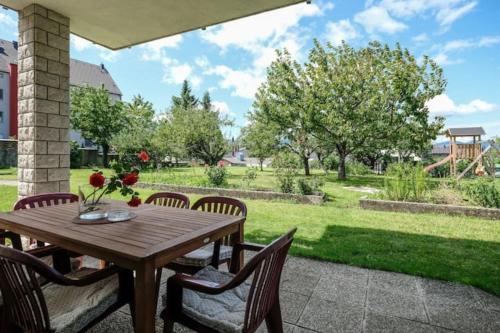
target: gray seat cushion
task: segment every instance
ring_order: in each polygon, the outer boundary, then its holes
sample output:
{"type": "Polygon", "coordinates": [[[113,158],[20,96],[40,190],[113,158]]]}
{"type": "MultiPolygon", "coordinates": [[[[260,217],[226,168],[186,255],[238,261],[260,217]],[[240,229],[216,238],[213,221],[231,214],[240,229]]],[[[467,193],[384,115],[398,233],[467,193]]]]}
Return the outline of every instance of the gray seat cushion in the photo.
{"type": "MultiPolygon", "coordinates": [[[[250,284],[246,282],[237,287],[217,295],[210,295],[185,289],[183,295],[183,312],[188,316],[201,323],[218,331],[228,333],[241,332],[243,328],[247,299],[250,288],[250,284]]],[[[234,277],[232,273],[218,271],[213,266],[208,266],[194,275],[196,277],[203,280],[219,283],[226,283],[234,277]]]]}
{"type": "MultiPolygon", "coordinates": [[[[106,311],[113,303],[117,302],[118,298],[119,282],[118,277],[115,275],[91,285],[82,287],[66,286],[62,286],[50,283],[42,287],[46,302],[50,318],[52,328],[57,332],[66,333],[79,331],[89,324],[91,321],[106,311]]],[[[69,274],[66,276],[76,277],[80,277],[96,270],[85,268],[69,274]]]]}
{"type": "MultiPolygon", "coordinates": [[[[174,260],[175,263],[184,265],[189,266],[203,267],[207,266],[211,263],[213,254],[214,246],[212,243],[203,247],[193,251],[185,255],[174,260]]],[[[232,255],[232,246],[227,246],[221,245],[219,259],[220,261],[230,259],[232,255]]]]}

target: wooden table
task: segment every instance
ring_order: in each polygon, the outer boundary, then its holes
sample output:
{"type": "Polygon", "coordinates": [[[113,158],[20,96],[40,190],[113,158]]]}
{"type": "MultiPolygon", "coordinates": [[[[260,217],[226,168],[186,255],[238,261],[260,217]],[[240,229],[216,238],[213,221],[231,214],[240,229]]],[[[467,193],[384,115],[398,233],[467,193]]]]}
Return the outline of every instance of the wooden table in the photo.
{"type": "MultiPolygon", "coordinates": [[[[132,221],[100,225],[78,225],[71,222],[78,212],[78,203],[73,203],[41,208],[37,208],[6,213],[0,213],[0,229],[5,229],[59,246],[72,251],[88,255],[111,262],[136,272],[135,294],[136,310],[136,332],[145,333],[155,332],[155,269],[163,266],[178,257],[231,233],[235,242],[243,242],[243,217],[232,216],[150,205],[145,205],[132,209],[138,216],[132,221]]],[[[117,206],[124,206],[122,202],[112,202],[117,206]]]]}

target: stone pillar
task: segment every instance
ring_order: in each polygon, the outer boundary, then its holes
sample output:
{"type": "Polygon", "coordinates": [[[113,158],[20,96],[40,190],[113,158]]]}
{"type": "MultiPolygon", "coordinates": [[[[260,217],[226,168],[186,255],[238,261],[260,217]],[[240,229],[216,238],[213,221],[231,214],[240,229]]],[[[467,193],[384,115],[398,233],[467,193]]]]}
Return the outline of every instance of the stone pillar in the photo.
{"type": "Polygon", "coordinates": [[[18,196],[23,197],[41,193],[69,191],[69,155],[70,151],[69,140],[69,20],[70,19],[36,4],[28,6],[19,12],[18,87],[18,196]]]}

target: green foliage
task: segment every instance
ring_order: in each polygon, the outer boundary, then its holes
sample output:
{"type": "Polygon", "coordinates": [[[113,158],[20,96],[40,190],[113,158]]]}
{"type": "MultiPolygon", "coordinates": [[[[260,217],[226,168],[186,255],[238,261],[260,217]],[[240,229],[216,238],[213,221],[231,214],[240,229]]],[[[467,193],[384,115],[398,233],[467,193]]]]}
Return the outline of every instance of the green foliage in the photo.
{"type": "Polygon", "coordinates": [[[206,168],[205,172],[208,178],[209,184],[218,187],[225,185],[227,185],[227,178],[229,174],[227,170],[224,166],[218,165],[216,166],[211,166],[206,168]]]}
{"type": "Polygon", "coordinates": [[[347,173],[350,174],[358,176],[361,175],[366,175],[371,174],[371,171],[369,167],[362,163],[357,161],[350,161],[346,163],[346,165],[347,173]]]}
{"type": "Polygon", "coordinates": [[[172,106],[175,108],[180,108],[186,110],[187,110],[198,107],[199,101],[192,93],[192,91],[188,81],[184,79],[182,86],[180,96],[173,96],[172,99],[172,106]]]}
{"type": "Polygon", "coordinates": [[[112,138],[122,130],[126,126],[127,122],[123,109],[123,103],[120,101],[112,101],[109,96],[108,92],[103,88],[85,87],[73,87],[71,90],[71,111],[70,116],[71,126],[75,129],[81,132],[83,137],[90,140],[95,143],[102,146],[103,150],[103,166],[108,167],[108,153],[112,138]]]}
{"type": "MultiPolygon", "coordinates": [[[[429,174],[431,177],[438,178],[445,178],[450,176],[450,163],[448,162],[435,168],[430,171],[429,174]]],[[[429,165],[438,162],[438,160],[434,159],[430,159],[425,161],[424,165],[429,165]]]]}
{"type": "Polygon", "coordinates": [[[247,188],[250,188],[251,183],[252,183],[256,180],[257,176],[257,170],[254,168],[247,168],[243,177],[242,176],[242,181],[245,183],[247,188]]]}
{"type": "Polygon", "coordinates": [[[70,167],[75,169],[81,167],[81,154],[79,148],[80,148],[77,142],[75,141],[70,141],[70,167]]]}
{"type": "Polygon", "coordinates": [[[387,169],[387,177],[384,183],[384,189],[383,196],[391,200],[404,201],[423,201],[428,194],[429,187],[427,179],[427,175],[421,164],[414,165],[410,163],[395,163],[389,165],[387,169]]]}
{"type": "Polygon", "coordinates": [[[249,152],[251,157],[258,158],[260,163],[260,169],[263,170],[262,164],[265,159],[271,157],[276,151],[279,144],[278,137],[279,139],[279,133],[276,127],[274,127],[270,124],[265,124],[258,121],[254,121],[242,129],[241,140],[244,146],[249,152]]]}
{"type": "Polygon", "coordinates": [[[293,193],[294,189],[295,179],[297,176],[298,172],[297,168],[299,163],[295,157],[289,153],[281,153],[274,157],[273,163],[274,171],[279,190],[284,193],[293,193]]]}
{"type": "Polygon", "coordinates": [[[484,207],[495,208],[500,208],[500,190],[494,181],[488,180],[490,179],[481,178],[476,181],[466,183],[462,183],[459,187],[466,197],[471,200],[475,203],[479,205],[484,207]]]}
{"type": "Polygon", "coordinates": [[[307,178],[298,178],[297,181],[297,192],[303,195],[311,195],[317,193],[324,184],[324,182],[323,178],[315,177],[311,177],[307,178]]]}
{"type": "MultiPolygon", "coordinates": [[[[457,175],[461,174],[470,164],[472,162],[468,160],[459,160],[457,163],[456,167],[457,169],[457,175]]],[[[463,176],[466,178],[471,178],[475,175],[474,174],[475,167],[473,167],[463,176]]]]}

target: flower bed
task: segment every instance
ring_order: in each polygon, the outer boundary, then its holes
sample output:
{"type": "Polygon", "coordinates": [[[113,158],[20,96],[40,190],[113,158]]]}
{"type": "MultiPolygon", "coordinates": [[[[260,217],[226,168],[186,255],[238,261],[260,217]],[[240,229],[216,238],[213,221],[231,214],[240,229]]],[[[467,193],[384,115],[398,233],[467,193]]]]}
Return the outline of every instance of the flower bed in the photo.
{"type": "Polygon", "coordinates": [[[199,187],[192,186],[176,185],[152,183],[137,183],[135,187],[154,189],[156,190],[198,194],[207,195],[217,195],[251,199],[272,200],[292,200],[299,203],[310,204],[320,204],[324,202],[324,194],[312,195],[304,195],[264,191],[231,189],[221,188],[199,187]]]}
{"type": "Polygon", "coordinates": [[[368,209],[384,211],[419,213],[437,213],[451,215],[462,215],[489,219],[500,220],[500,209],[477,207],[463,206],[425,203],[409,202],[362,198],[360,201],[360,207],[364,209],[368,209]]]}

